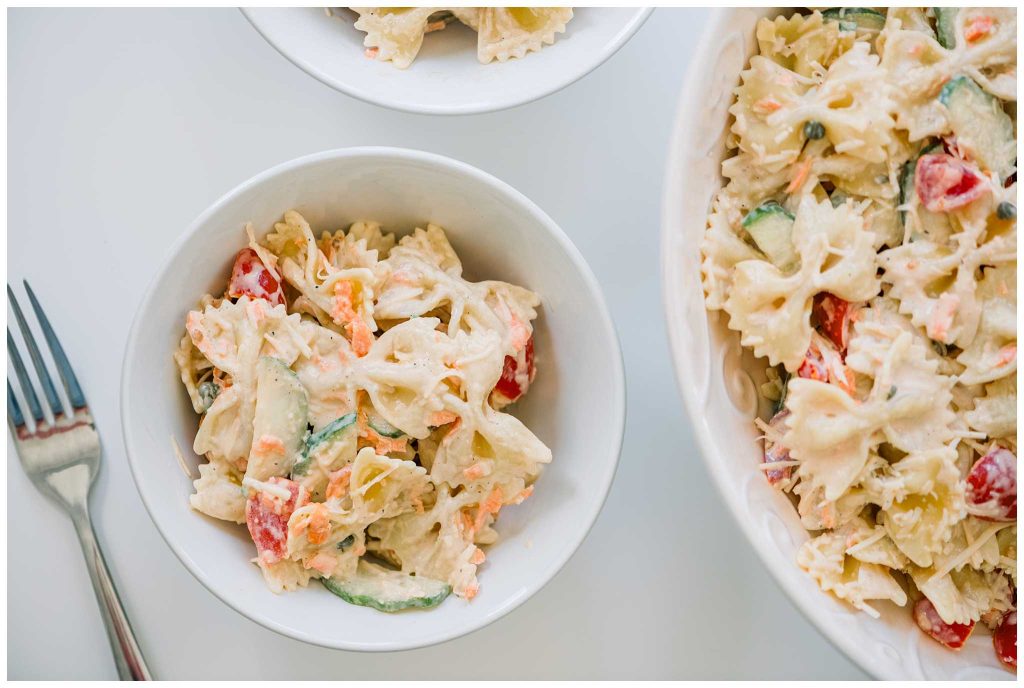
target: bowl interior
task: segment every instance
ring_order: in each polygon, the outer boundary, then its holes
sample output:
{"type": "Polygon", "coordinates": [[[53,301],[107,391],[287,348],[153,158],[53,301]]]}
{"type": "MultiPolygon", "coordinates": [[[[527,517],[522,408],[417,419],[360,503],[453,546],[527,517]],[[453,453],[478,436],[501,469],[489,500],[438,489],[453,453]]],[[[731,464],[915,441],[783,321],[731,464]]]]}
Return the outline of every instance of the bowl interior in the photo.
{"type": "Polygon", "coordinates": [[[624,421],[624,395],[620,353],[612,325],[594,278],[575,249],[550,219],[517,192],[473,168],[434,155],[388,149],[353,149],[316,155],[280,166],[240,186],[207,211],[180,240],[144,298],[130,336],[121,388],[125,440],[136,482],[154,521],[178,556],[210,590],[247,616],[287,635],[331,647],[374,650],[409,648],[451,638],[488,623],[520,604],[554,575],[582,540],[601,507],[615,469],[624,421]],[[534,289],[544,299],[536,331],[537,381],[514,411],[553,451],[554,461],[542,474],[535,493],[525,504],[504,511],[497,527],[503,539],[491,549],[480,573],[481,593],[471,604],[453,597],[434,610],[388,615],[343,603],[316,583],[299,592],[273,595],[250,560],[255,553],[245,528],[213,520],[189,509],[190,482],[176,460],[170,440],[176,442],[194,472],[200,460],[190,451],[198,420],[188,402],[172,360],[187,314],[204,292],[224,289],[235,253],[245,245],[244,224],[251,221],[260,237],[291,207],[303,213],[316,232],[340,229],[357,220],[376,220],[403,234],[431,220],[445,228],[470,280],[501,279],[534,289]]]}
{"type": "Polygon", "coordinates": [[[705,311],[700,269],[700,247],[712,198],[724,181],[720,174],[733,90],[748,59],[757,52],[754,30],[757,19],[793,11],[769,8],[722,10],[717,12],[694,59],[682,92],[670,153],[663,206],[663,294],[677,379],[704,458],[720,492],[759,555],[787,593],[828,638],[869,673],[887,679],[951,678],[1010,678],[995,658],[987,630],[978,630],[960,652],[949,652],[919,631],[908,610],[889,603],[878,605],[882,617],[876,620],[826,594],[796,565],[796,552],[808,537],[789,499],[770,486],[759,469],[762,447],[752,419],[767,410],[758,398],[757,383],[763,376],[766,365],[740,346],[738,334],[727,327],[727,315],[705,311]]]}
{"type": "Polygon", "coordinates": [[[322,8],[248,8],[243,11],[259,32],[290,61],[325,83],[355,97],[392,108],[425,113],[451,114],[491,111],[525,103],[555,91],[580,78],[609,57],[638,29],[650,11],[643,8],[583,8],[577,11],[563,34],[558,34],[554,44],[520,59],[481,65],[476,58],[476,32],[456,22],[442,31],[427,35],[419,55],[407,70],[396,69],[392,64],[365,58],[363,45],[364,33],[354,28],[355,14],[344,9],[334,9],[334,16],[328,17],[322,8]]]}

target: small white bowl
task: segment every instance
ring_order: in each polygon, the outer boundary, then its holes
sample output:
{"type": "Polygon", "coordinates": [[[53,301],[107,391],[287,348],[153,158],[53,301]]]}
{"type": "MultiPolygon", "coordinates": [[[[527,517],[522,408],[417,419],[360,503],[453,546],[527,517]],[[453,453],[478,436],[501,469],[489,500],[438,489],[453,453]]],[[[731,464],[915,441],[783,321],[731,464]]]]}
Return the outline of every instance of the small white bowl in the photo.
{"type": "Polygon", "coordinates": [[[346,94],[381,106],[422,114],[469,114],[495,111],[527,103],[557,91],[579,79],[611,57],[641,26],[652,10],[648,8],[580,8],[553,44],[519,59],[481,65],[476,58],[476,33],[456,22],[439,33],[426,35],[420,54],[409,68],[401,70],[386,62],[365,58],[363,40],[366,34],[353,27],[355,16],[341,10],[328,17],[322,8],[243,8],[241,10],[258,32],[286,58],[318,80],[346,94]]]}
{"type": "Polygon", "coordinates": [[[132,472],[144,503],[161,534],[186,567],[214,594],[247,617],[292,638],[333,648],[372,651],[409,649],[452,639],[490,623],[520,605],[554,576],[583,540],[602,507],[616,469],[625,418],[624,370],[616,334],[596,279],[571,241],[543,211],[505,183],[468,165],[434,154],[391,148],[354,148],[323,152],[281,164],[236,187],[203,213],[174,245],[141,302],[128,339],[121,384],[123,434],[132,472]],[[371,219],[404,233],[430,220],[444,227],[471,280],[502,279],[536,290],[543,301],[536,329],[537,382],[513,410],[553,451],[554,461],[542,472],[534,495],[522,505],[502,512],[498,527],[502,539],[490,549],[480,572],[481,592],[471,603],[453,596],[436,608],[389,615],[343,602],[314,581],[307,589],[275,596],[251,561],[255,551],[245,527],[217,521],[190,509],[191,482],[176,460],[171,440],[179,445],[194,473],[199,460],[191,450],[198,420],[186,398],[171,356],[183,334],[185,316],[204,292],[224,289],[235,253],[245,245],[244,224],[250,220],[261,236],[291,208],[299,210],[317,231],[341,229],[356,220],[371,219]]]}
{"type": "MultiPolygon", "coordinates": [[[[883,604],[881,619],[874,619],[823,592],[796,564],[796,551],[809,536],[800,523],[793,505],[782,493],[771,487],[758,467],[762,460],[762,447],[752,421],[757,411],[758,395],[753,380],[762,375],[766,365],[741,348],[738,334],[728,329],[726,315],[705,311],[700,270],[700,246],[712,197],[723,184],[719,166],[725,155],[728,112],[740,72],[756,50],[754,26],[762,16],[775,16],[788,10],[764,8],[717,10],[693,58],[682,90],[670,149],[663,196],[662,265],[663,298],[677,380],[707,468],[745,535],[782,588],[819,630],[869,674],[886,679],[1004,679],[1013,677],[998,664],[988,632],[977,630],[962,651],[950,652],[918,630],[909,609],[883,604]]],[[[788,648],[793,661],[800,661],[796,648],[788,648]]],[[[773,642],[785,646],[786,637],[774,637],[773,642]]],[[[764,629],[770,635],[779,629],[764,629]]]]}

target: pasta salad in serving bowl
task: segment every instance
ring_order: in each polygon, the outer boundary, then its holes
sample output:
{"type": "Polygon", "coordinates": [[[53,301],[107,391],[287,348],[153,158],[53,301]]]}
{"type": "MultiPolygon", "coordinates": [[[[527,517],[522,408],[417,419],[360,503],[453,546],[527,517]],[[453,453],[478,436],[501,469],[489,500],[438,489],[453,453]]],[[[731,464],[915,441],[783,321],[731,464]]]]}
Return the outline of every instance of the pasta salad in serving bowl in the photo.
{"type": "Polygon", "coordinates": [[[353,97],[390,108],[425,114],[467,114],[494,111],[525,104],[566,87],[599,66],[627,42],[650,15],[651,8],[330,8],[253,8],[242,10],[248,20],[265,39],[294,64],[322,82],[353,97]]]}
{"type": "Polygon", "coordinates": [[[521,603],[550,579],[581,542],[600,508],[615,470],[624,417],[623,379],[617,341],[595,281],[579,255],[550,219],[516,192],[480,171],[436,155],[393,149],[348,149],[311,156],[276,167],[230,192],[198,220],[176,247],[144,299],[130,336],[122,383],[124,433],[134,476],[154,522],[179,557],[208,588],[237,610],[279,632],[324,646],[362,650],[406,649],[451,639],[492,621],[521,603]],[[597,419],[603,427],[594,433],[571,433],[597,419]]]}
{"type": "Polygon", "coordinates": [[[663,264],[665,299],[677,373],[710,469],[751,541],[788,593],[831,639],[870,672],[888,678],[1007,676],[1016,666],[1016,17],[1014,9],[834,8],[822,11],[740,10],[719,13],[687,80],[670,160],[664,205],[663,264]]]}

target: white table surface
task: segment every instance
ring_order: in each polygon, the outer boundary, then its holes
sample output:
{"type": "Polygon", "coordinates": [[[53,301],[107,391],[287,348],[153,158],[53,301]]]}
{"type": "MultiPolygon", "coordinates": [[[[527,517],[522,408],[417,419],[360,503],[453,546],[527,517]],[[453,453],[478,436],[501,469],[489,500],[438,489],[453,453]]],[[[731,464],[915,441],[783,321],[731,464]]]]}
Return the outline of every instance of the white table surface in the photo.
{"type": "MultiPolygon", "coordinates": [[[[725,510],[698,455],[677,393],[662,319],[658,264],[659,211],[666,144],[686,64],[707,17],[706,11],[662,9],[611,60],[581,81],[536,103],[489,115],[444,118],[402,114],[362,103],[325,87],[286,61],[235,10],[11,10],[8,15],[8,282],[21,294],[20,280],[28,277],[54,322],[89,397],[107,451],[92,501],[98,534],[154,675],[163,678],[420,678],[864,678],[805,620],[778,589],[725,510]],[[533,199],[567,231],[597,274],[619,329],[628,380],[629,413],[620,468],[605,509],[583,546],[553,582],[515,612],[471,636],[423,650],[375,655],[326,650],[285,638],[246,619],[218,601],[180,565],[151,522],[134,488],[120,439],[118,386],[125,340],[136,305],[164,251],[192,219],[229,188],[275,163],[323,149],[365,144],[412,147],[449,155],[495,174],[533,199]]],[[[107,642],[70,521],[31,487],[16,461],[8,438],[8,676],[13,679],[115,677],[107,642]]]]}

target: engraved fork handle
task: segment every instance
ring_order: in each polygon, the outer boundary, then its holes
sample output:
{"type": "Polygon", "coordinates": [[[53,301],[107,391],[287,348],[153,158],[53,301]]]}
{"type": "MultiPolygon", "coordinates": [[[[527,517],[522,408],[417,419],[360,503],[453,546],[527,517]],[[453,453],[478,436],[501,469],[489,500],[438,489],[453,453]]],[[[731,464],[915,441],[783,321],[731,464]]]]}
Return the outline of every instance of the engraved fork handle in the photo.
{"type": "Polygon", "coordinates": [[[151,680],[151,676],[122,605],[95,535],[87,508],[79,508],[72,511],[72,519],[78,535],[108,636],[120,680],[151,680]]]}

